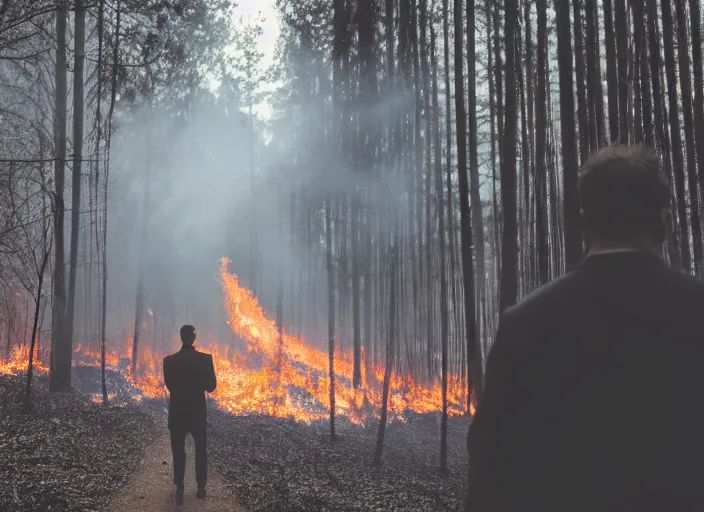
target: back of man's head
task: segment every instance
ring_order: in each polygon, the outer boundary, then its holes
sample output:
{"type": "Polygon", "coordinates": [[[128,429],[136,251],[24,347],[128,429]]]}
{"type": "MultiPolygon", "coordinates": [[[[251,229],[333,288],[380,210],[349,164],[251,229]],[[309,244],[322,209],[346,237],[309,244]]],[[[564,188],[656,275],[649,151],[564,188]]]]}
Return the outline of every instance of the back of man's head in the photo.
{"type": "Polygon", "coordinates": [[[196,334],[195,327],[191,325],[183,325],[180,330],[180,337],[183,345],[192,346],[196,338],[196,334]]]}
{"type": "Polygon", "coordinates": [[[586,230],[589,237],[612,242],[628,242],[645,237],[658,245],[664,239],[666,222],[671,221],[669,213],[670,203],[670,186],[659,159],[654,152],[642,146],[615,145],[604,149],[591,156],[584,165],[579,177],[579,197],[586,230]]]}

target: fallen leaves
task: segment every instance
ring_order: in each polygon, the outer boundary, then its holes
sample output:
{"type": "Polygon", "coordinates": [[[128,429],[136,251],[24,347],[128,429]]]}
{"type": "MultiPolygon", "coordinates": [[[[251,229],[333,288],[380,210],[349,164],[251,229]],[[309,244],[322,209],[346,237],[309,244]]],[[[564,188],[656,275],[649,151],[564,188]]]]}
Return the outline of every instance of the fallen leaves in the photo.
{"type": "Polygon", "coordinates": [[[0,375],[0,509],[4,512],[44,511],[61,512],[87,512],[100,510],[126,481],[141,457],[144,446],[153,438],[154,422],[148,415],[133,408],[96,405],[80,392],[49,395],[46,376],[36,376],[33,385],[33,411],[29,414],[20,414],[25,382],[24,377],[0,375]]]}
{"type": "Polygon", "coordinates": [[[309,512],[396,511],[413,512],[458,511],[464,509],[466,470],[467,466],[466,441],[468,422],[467,418],[451,418],[449,428],[449,474],[443,478],[439,471],[439,414],[412,416],[407,423],[392,423],[387,427],[382,468],[371,467],[371,461],[376,438],[376,426],[358,427],[338,418],[338,439],[331,444],[326,421],[307,424],[263,416],[235,417],[214,408],[209,413],[210,432],[209,451],[211,458],[224,477],[232,482],[239,500],[251,512],[309,512]]]}

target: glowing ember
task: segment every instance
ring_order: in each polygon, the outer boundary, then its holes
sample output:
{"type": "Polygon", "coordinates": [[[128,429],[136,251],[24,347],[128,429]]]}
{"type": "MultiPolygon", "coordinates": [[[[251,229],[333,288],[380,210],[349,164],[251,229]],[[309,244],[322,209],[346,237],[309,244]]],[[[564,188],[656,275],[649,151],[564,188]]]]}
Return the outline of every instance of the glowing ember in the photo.
{"type": "MultiPolygon", "coordinates": [[[[281,336],[274,321],[267,316],[251,292],[240,285],[237,276],[228,272],[229,260],[222,258],[220,270],[224,294],[224,304],[232,330],[248,342],[247,353],[242,353],[215,342],[200,349],[213,355],[219,385],[213,396],[220,407],[234,414],[263,414],[306,421],[328,418],[329,377],[327,352],[306,345],[303,340],[285,333],[281,336]]],[[[367,371],[362,367],[363,383],[356,390],[352,386],[353,361],[351,353],[336,353],[335,358],[336,380],[336,413],[362,425],[368,418],[377,416],[381,401],[381,384],[385,368],[377,365],[367,371]]],[[[139,392],[133,399],[162,398],[167,395],[162,378],[162,355],[144,346],[140,348],[138,375],[132,376],[131,369],[132,340],[128,338],[120,349],[106,348],[106,368],[121,373],[139,392]]],[[[403,414],[410,411],[421,413],[441,410],[442,400],[441,384],[437,382],[431,387],[423,386],[412,379],[393,373],[391,380],[389,403],[389,419],[404,421],[403,414]]],[[[449,415],[466,413],[465,389],[462,378],[450,375],[448,391],[449,415]]],[[[15,373],[26,370],[28,349],[14,348],[9,361],[0,361],[0,373],[15,373]]],[[[100,366],[100,351],[87,346],[75,345],[73,362],[78,366],[100,366]]],[[[47,354],[35,354],[36,371],[47,371],[47,354]]],[[[94,402],[102,402],[102,393],[91,396],[94,402]]]]}

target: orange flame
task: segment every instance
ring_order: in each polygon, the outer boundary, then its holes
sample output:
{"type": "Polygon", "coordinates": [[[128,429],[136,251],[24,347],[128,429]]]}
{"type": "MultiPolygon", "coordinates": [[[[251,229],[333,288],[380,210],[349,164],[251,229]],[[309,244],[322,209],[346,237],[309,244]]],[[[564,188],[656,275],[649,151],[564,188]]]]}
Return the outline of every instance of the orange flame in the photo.
{"type": "MultiPolygon", "coordinates": [[[[229,259],[223,258],[220,263],[220,272],[224,294],[223,302],[233,331],[247,341],[247,353],[242,353],[226,345],[212,342],[204,351],[212,354],[216,370],[218,386],[212,396],[221,408],[234,414],[263,414],[279,417],[291,417],[298,421],[310,421],[328,418],[330,384],[327,352],[307,345],[302,339],[279,331],[274,321],[268,317],[250,290],[240,286],[238,277],[228,271],[229,259]]],[[[362,385],[355,389],[352,385],[353,362],[351,353],[336,353],[334,357],[336,413],[356,424],[363,424],[368,419],[377,415],[382,401],[381,384],[385,367],[376,365],[369,369],[362,367],[362,385]]],[[[118,350],[106,346],[106,369],[121,373],[139,393],[132,399],[165,398],[167,394],[162,375],[163,354],[141,345],[137,376],[131,372],[132,339],[128,338],[118,350]]],[[[439,381],[428,387],[416,382],[410,377],[393,373],[391,377],[388,410],[389,421],[404,421],[404,413],[411,411],[418,413],[440,411],[442,406],[442,389],[439,381]]],[[[455,415],[466,413],[466,390],[461,376],[450,375],[448,385],[448,414],[455,415]]],[[[28,348],[15,347],[8,361],[0,361],[0,373],[13,374],[27,369],[28,348]]],[[[79,366],[100,366],[100,351],[77,343],[74,349],[74,365],[79,366]]],[[[36,353],[34,365],[37,371],[47,371],[47,354],[36,353]]],[[[102,401],[102,394],[96,394],[90,399],[98,404],[102,401]]]]}

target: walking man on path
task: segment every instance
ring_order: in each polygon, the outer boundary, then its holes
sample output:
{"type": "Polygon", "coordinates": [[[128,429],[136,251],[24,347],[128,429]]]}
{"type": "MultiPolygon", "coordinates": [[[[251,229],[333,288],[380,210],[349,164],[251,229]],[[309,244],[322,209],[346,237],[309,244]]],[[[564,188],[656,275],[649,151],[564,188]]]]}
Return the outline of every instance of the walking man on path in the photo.
{"type": "Polygon", "coordinates": [[[700,410],[704,385],[704,283],[665,265],[660,257],[663,243],[673,229],[669,184],[656,155],[641,147],[613,146],[590,157],[579,177],[579,192],[588,256],[574,272],[532,293],[515,306],[504,311],[487,365],[485,394],[470,428],[468,443],[470,459],[468,510],[479,512],[535,510],[581,512],[704,510],[704,496],[701,492],[704,451],[704,415],[700,410]]]}
{"type": "Polygon", "coordinates": [[[184,482],[186,458],[185,449],[185,437],[190,433],[194,439],[195,451],[196,479],[198,488],[196,497],[202,499],[206,497],[207,469],[207,412],[205,392],[213,392],[216,388],[216,378],[212,356],[198,351],[194,347],[196,332],[192,325],[184,325],[180,331],[182,347],[179,351],[164,358],[163,364],[165,384],[170,394],[168,417],[168,427],[170,431],[173,458],[174,482],[177,488],[176,503],[182,506],[184,498],[184,482]]]}

